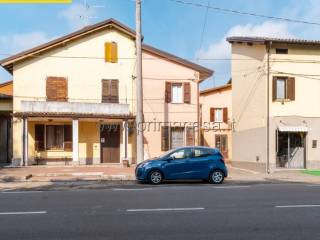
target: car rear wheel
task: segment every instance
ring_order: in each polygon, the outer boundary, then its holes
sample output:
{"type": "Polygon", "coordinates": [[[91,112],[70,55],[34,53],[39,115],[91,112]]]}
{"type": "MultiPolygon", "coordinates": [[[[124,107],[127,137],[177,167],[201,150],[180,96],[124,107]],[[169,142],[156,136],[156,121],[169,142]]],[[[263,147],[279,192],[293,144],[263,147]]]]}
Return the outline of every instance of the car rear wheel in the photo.
{"type": "Polygon", "coordinates": [[[163,178],[162,173],[158,170],[154,170],[152,171],[151,171],[149,175],[149,179],[148,179],[151,184],[160,184],[162,182],[163,178]]]}
{"type": "Polygon", "coordinates": [[[223,183],[224,179],[224,173],[220,170],[216,169],[218,170],[213,170],[211,174],[210,175],[209,181],[214,184],[219,184],[223,183]]]}

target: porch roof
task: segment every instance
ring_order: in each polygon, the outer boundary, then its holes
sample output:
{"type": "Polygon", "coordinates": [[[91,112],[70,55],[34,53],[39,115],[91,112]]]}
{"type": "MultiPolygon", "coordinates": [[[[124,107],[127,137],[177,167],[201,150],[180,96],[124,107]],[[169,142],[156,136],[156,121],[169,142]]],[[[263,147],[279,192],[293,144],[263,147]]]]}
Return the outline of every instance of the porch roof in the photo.
{"type": "Polygon", "coordinates": [[[28,117],[37,117],[56,118],[88,118],[107,119],[135,119],[135,116],[131,115],[121,114],[115,115],[117,114],[105,114],[85,113],[75,113],[69,112],[71,113],[51,112],[16,112],[12,114],[15,117],[23,117],[21,118],[28,117]]]}
{"type": "Polygon", "coordinates": [[[281,132],[308,132],[308,127],[306,126],[300,125],[302,126],[293,126],[280,124],[278,127],[278,130],[281,132]]]}

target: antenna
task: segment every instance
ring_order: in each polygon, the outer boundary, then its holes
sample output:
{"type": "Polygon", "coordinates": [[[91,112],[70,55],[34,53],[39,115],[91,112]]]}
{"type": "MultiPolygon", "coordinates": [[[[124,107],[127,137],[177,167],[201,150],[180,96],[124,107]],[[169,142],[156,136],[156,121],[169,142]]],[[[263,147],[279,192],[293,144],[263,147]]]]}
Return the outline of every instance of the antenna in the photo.
{"type": "Polygon", "coordinates": [[[83,4],[85,9],[83,14],[79,16],[80,18],[80,19],[84,20],[84,26],[82,27],[85,27],[89,25],[89,20],[91,19],[95,19],[99,17],[94,16],[90,16],[90,14],[89,10],[95,8],[103,8],[106,6],[102,5],[90,5],[88,2],[88,0],[83,0],[83,4]]]}

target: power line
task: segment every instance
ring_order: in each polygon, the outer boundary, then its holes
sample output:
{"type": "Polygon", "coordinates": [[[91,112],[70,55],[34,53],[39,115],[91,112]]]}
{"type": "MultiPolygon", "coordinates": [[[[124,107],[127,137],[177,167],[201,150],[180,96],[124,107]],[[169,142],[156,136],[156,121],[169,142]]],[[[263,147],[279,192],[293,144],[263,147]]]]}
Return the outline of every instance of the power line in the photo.
{"type": "Polygon", "coordinates": [[[318,22],[312,22],[304,20],[295,19],[280,17],[267,15],[250,12],[246,12],[237,10],[224,8],[212,6],[207,6],[203,4],[199,3],[183,1],[184,0],[169,0],[169,1],[181,4],[197,7],[207,8],[212,10],[235,14],[242,15],[246,15],[255,17],[271,19],[276,20],[285,21],[295,23],[306,24],[311,25],[315,25],[320,26],[320,23],[318,22]]]}

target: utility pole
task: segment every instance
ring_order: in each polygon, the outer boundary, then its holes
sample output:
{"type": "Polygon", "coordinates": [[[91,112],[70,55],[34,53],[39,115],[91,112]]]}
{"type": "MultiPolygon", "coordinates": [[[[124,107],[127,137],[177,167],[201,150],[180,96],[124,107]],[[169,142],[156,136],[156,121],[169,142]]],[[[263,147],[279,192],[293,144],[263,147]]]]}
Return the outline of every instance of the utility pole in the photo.
{"type": "Polygon", "coordinates": [[[143,97],[142,74],[142,50],[141,21],[141,0],[136,0],[136,76],[136,122],[137,142],[136,146],[137,154],[137,163],[143,161],[144,159],[144,150],[143,127],[143,97]]]}

